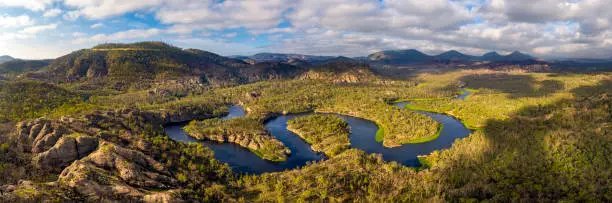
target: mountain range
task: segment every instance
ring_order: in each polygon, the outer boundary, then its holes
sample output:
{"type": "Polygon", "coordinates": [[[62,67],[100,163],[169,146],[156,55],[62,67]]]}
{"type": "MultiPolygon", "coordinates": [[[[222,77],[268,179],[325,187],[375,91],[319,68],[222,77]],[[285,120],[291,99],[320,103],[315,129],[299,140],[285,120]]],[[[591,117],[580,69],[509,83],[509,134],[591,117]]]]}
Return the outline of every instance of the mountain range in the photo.
{"type": "MultiPolygon", "coordinates": [[[[79,50],[53,60],[21,60],[6,56],[0,58],[11,61],[0,64],[0,75],[3,79],[16,77],[52,83],[78,83],[83,85],[98,86],[120,90],[135,89],[146,89],[154,86],[183,85],[197,85],[230,86],[270,79],[304,78],[304,74],[309,74],[308,78],[336,77],[343,81],[356,81],[355,74],[346,75],[343,73],[357,73],[362,72],[371,65],[372,69],[391,67],[395,65],[418,64],[414,68],[481,68],[499,70],[522,69],[526,71],[547,71],[553,65],[565,68],[593,66],[591,63],[571,62],[543,61],[517,51],[507,55],[501,55],[493,51],[480,56],[467,55],[454,50],[435,55],[429,55],[414,49],[381,51],[368,56],[355,58],[293,54],[262,53],[251,56],[235,56],[227,57],[203,50],[193,49],[184,49],[160,42],[140,42],[129,44],[101,44],[88,49],[79,50]],[[339,69],[330,68],[330,64],[343,67],[339,69]],[[322,74],[317,68],[323,70],[334,74],[322,74]]],[[[595,70],[609,67],[610,62],[596,64],[595,70]]]]}
{"type": "MultiPolygon", "coordinates": [[[[536,60],[536,58],[526,54],[516,51],[508,55],[501,55],[496,52],[490,52],[480,56],[467,55],[455,50],[448,51],[437,55],[428,55],[415,49],[410,49],[406,50],[390,50],[378,52],[371,54],[366,57],[355,57],[351,59],[374,63],[379,63],[391,65],[422,63],[457,62],[471,62],[475,61],[490,62],[514,62],[521,61],[536,60]]],[[[290,63],[296,65],[310,64],[335,58],[332,56],[320,56],[296,54],[266,53],[261,53],[250,56],[228,56],[231,58],[242,60],[251,63],[255,63],[269,61],[273,61],[290,63]]]]}
{"type": "Polygon", "coordinates": [[[395,50],[383,51],[372,54],[367,57],[370,62],[388,64],[396,65],[420,63],[437,62],[449,61],[460,62],[470,62],[474,61],[491,62],[516,62],[521,61],[536,60],[536,58],[526,54],[516,51],[508,55],[501,55],[496,52],[490,52],[480,56],[467,55],[455,50],[448,51],[437,55],[428,55],[412,48],[407,50],[395,50]]]}

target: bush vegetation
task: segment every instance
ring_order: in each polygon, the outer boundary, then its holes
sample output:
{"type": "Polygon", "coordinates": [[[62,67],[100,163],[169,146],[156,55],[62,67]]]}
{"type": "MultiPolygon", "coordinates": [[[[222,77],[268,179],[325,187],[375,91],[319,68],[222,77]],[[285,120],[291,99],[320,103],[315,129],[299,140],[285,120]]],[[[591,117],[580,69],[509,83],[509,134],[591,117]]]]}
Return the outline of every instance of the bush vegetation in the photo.
{"type": "Polygon", "coordinates": [[[290,151],[284,144],[269,134],[265,129],[263,124],[258,120],[247,118],[236,118],[225,120],[215,118],[201,121],[191,121],[184,129],[188,134],[195,138],[202,140],[209,140],[213,141],[235,143],[249,149],[266,160],[281,162],[286,160],[290,151]]]}
{"type": "Polygon", "coordinates": [[[287,129],[295,133],[306,141],[311,146],[314,151],[322,152],[329,156],[334,156],[347,149],[350,145],[349,136],[350,130],[348,124],[340,117],[328,115],[313,115],[309,116],[301,117],[288,121],[287,129]]]}

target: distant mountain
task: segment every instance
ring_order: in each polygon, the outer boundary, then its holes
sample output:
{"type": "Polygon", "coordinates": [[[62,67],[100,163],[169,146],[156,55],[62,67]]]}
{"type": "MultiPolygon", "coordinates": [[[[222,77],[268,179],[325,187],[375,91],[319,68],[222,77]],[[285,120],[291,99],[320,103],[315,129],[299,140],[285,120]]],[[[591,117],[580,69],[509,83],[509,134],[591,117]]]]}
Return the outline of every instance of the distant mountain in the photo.
{"type": "Polygon", "coordinates": [[[503,60],[504,57],[499,54],[496,52],[491,52],[484,54],[480,59],[480,60],[487,61],[496,61],[503,60]]]}
{"type": "Polygon", "coordinates": [[[455,50],[451,50],[443,53],[436,56],[437,59],[450,60],[473,60],[477,58],[475,56],[467,55],[466,55],[455,50]]]}
{"type": "Polygon", "coordinates": [[[4,63],[5,62],[14,60],[16,59],[12,57],[7,55],[3,55],[5,56],[0,56],[0,64],[4,63]]]}
{"type": "Polygon", "coordinates": [[[233,55],[229,56],[226,57],[236,59],[242,60],[249,59],[249,56],[236,55],[233,55]]]}
{"type": "Polygon", "coordinates": [[[521,61],[530,60],[534,60],[537,59],[529,55],[521,53],[522,52],[516,51],[510,54],[511,55],[504,56],[503,60],[508,61],[521,61]]]}
{"type": "Polygon", "coordinates": [[[497,54],[499,53],[493,52],[487,53],[482,56],[475,56],[467,55],[455,50],[448,51],[435,56],[431,56],[410,48],[409,50],[397,50],[383,51],[372,54],[367,57],[368,61],[374,63],[378,63],[390,65],[426,64],[447,64],[450,62],[468,65],[478,61],[501,62],[517,62],[537,59],[533,57],[516,51],[511,54],[504,56],[497,54]]]}
{"type": "Polygon", "coordinates": [[[297,59],[308,62],[321,61],[333,58],[335,57],[330,56],[317,56],[311,55],[293,54],[289,54],[269,53],[261,53],[251,56],[247,58],[252,59],[258,61],[273,61],[288,62],[288,61],[297,59]]]}
{"type": "Polygon", "coordinates": [[[425,54],[417,50],[413,49],[407,50],[399,50],[383,51],[372,54],[367,57],[371,62],[375,62],[391,64],[403,64],[420,63],[429,61],[435,58],[425,54]]]}

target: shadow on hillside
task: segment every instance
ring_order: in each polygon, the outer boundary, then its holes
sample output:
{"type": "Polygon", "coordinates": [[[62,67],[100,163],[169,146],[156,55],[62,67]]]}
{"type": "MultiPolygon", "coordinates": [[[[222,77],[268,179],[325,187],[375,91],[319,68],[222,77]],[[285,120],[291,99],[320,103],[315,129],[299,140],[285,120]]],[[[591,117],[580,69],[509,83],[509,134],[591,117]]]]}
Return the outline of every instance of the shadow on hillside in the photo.
{"type": "Polygon", "coordinates": [[[490,73],[486,74],[476,74],[464,76],[459,79],[467,84],[468,87],[477,89],[482,88],[490,89],[492,90],[510,94],[509,98],[513,99],[529,97],[544,97],[554,93],[556,93],[564,89],[564,85],[561,81],[551,80],[537,81],[532,75],[513,75],[505,73],[490,73]]]}
{"type": "Polygon", "coordinates": [[[469,137],[455,143],[452,148],[441,153],[433,167],[435,182],[439,183],[439,189],[448,200],[472,199],[483,200],[487,199],[495,202],[522,201],[556,201],[560,200],[579,201],[605,201],[610,196],[606,189],[611,177],[609,170],[612,166],[609,156],[612,152],[610,145],[612,138],[609,123],[612,119],[610,109],[612,89],[612,81],[606,81],[596,86],[587,86],[575,89],[573,93],[582,97],[575,100],[561,100],[548,106],[530,106],[518,111],[507,120],[490,120],[484,129],[475,133],[469,137]]]}

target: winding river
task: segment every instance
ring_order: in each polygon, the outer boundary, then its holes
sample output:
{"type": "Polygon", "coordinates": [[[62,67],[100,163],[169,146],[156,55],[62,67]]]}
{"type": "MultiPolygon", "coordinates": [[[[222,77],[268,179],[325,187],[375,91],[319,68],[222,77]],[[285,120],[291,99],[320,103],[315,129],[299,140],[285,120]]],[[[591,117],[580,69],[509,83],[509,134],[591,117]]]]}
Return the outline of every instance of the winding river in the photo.
{"type": "MultiPolygon", "coordinates": [[[[247,149],[231,143],[219,143],[211,141],[199,141],[186,134],[182,129],[187,123],[178,123],[165,126],[166,134],[173,140],[184,142],[199,142],[212,149],[215,153],[215,158],[229,165],[236,172],[252,174],[259,174],[267,172],[274,172],[297,168],[305,165],[309,162],[325,159],[323,154],[312,151],[309,145],[297,135],[287,130],[287,121],[299,117],[315,114],[316,113],[304,113],[300,114],[292,114],[279,116],[269,120],[265,124],[265,128],[274,136],[283,143],[292,151],[286,162],[272,162],[262,159],[247,149]]],[[[359,149],[369,153],[380,153],[386,161],[395,161],[404,165],[412,167],[419,167],[418,155],[426,155],[436,150],[449,148],[456,139],[466,137],[472,133],[460,121],[447,115],[428,112],[418,111],[419,113],[427,115],[444,125],[438,139],[429,142],[417,144],[409,144],[393,148],[385,148],[382,144],[375,141],[375,136],[378,129],[376,124],[368,120],[344,115],[332,114],[343,118],[349,125],[351,129],[350,139],[351,147],[359,149]]],[[[245,116],[246,112],[239,106],[230,106],[228,115],[222,118],[224,119],[245,116]]],[[[464,100],[470,92],[463,89],[464,94],[458,96],[457,99],[464,100]]],[[[399,108],[404,108],[409,102],[401,102],[393,105],[399,108]]]]}

